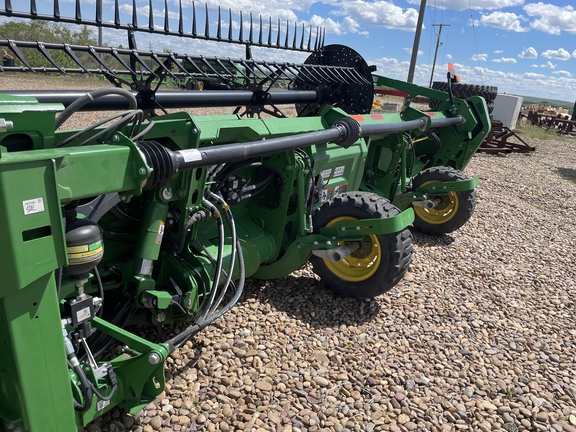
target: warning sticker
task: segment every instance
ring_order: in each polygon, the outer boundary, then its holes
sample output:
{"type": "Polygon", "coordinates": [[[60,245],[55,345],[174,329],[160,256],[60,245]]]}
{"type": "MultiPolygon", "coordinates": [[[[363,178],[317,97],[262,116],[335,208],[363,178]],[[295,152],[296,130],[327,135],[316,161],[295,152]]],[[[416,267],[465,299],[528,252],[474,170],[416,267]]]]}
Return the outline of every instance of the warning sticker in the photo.
{"type": "Polygon", "coordinates": [[[345,166],[339,166],[334,169],[334,177],[338,177],[343,175],[345,170],[345,166]]]}
{"type": "Polygon", "coordinates": [[[24,213],[24,215],[29,215],[44,212],[45,210],[44,199],[40,197],[41,198],[37,198],[29,200],[22,201],[24,213]]]}
{"type": "Polygon", "coordinates": [[[81,245],[79,246],[71,246],[67,247],[67,250],[69,254],[74,253],[79,253],[86,252],[90,249],[88,249],[88,245],[81,245]]]}
{"type": "Polygon", "coordinates": [[[348,188],[348,183],[344,183],[344,184],[339,185],[335,187],[335,194],[342,194],[346,192],[348,188]]]}
{"type": "Polygon", "coordinates": [[[324,179],[330,178],[332,174],[332,169],[330,168],[321,171],[321,177],[324,179]]]}
{"type": "Polygon", "coordinates": [[[89,250],[72,252],[71,249],[73,248],[67,248],[68,256],[70,264],[74,264],[77,265],[83,263],[91,262],[99,260],[103,254],[103,248],[100,242],[97,248],[89,250]]]}

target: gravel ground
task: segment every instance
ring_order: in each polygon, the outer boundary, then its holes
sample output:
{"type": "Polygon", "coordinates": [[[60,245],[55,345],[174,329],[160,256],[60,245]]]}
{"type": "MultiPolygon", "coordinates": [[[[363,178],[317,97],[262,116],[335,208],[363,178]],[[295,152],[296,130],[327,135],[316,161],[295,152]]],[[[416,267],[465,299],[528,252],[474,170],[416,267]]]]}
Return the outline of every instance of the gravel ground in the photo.
{"type": "Polygon", "coordinates": [[[512,154],[506,156],[476,155],[466,170],[468,175],[479,175],[478,204],[472,220],[458,232],[438,238],[414,233],[414,260],[403,281],[385,295],[366,301],[339,298],[322,288],[309,266],[279,281],[248,281],[243,302],[168,358],[166,369],[168,383],[162,396],[134,416],[115,410],[85,428],[89,431],[270,431],[493,431],[576,431],[576,269],[576,142],[568,139],[528,142],[538,148],[532,155],[512,154]]]}

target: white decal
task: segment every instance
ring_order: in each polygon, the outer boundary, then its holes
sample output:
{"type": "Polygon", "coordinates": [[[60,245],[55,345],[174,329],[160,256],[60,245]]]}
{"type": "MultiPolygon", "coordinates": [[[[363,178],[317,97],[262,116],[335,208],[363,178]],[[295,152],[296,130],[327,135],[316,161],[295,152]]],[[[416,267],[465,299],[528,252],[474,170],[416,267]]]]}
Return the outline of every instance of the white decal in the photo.
{"type": "Polygon", "coordinates": [[[34,199],[22,201],[24,213],[24,215],[29,215],[43,212],[45,211],[44,200],[43,198],[38,198],[34,199]]]}

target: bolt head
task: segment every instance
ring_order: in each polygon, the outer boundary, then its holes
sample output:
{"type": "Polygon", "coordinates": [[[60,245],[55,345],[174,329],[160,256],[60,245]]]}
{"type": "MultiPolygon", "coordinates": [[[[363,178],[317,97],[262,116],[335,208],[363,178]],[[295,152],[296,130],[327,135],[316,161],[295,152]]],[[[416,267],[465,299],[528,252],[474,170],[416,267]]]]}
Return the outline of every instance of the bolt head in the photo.
{"type": "Polygon", "coordinates": [[[168,200],[172,198],[173,194],[171,189],[167,187],[162,190],[162,197],[163,199],[168,200]]]}
{"type": "Polygon", "coordinates": [[[148,359],[148,360],[151,365],[156,365],[160,363],[161,359],[161,358],[157,353],[153,352],[149,354],[148,359]]]}

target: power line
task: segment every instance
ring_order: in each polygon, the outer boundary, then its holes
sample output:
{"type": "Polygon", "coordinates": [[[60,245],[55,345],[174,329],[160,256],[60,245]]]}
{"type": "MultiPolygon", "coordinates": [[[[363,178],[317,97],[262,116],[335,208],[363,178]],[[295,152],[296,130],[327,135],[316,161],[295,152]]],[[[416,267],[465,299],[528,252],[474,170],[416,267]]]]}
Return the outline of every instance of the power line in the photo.
{"type": "Polygon", "coordinates": [[[433,78],[436,64],[437,55],[438,49],[440,45],[440,40],[443,26],[444,27],[449,27],[452,25],[448,24],[432,24],[433,27],[439,27],[439,31],[438,33],[435,51],[434,56],[433,64],[430,79],[429,87],[432,87],[433,78]]]}
{"type": "MultiPolygon", "coordinates": [[[[471,1],[469,0],[470,19],[471,21],[473,32],[475,42],[477,59],[479,63],[480,59],[478,47],[478,43],[475,31],[475,25],[472,13],[471,1]]],[[[483,84],[482,67],[480,66],[478,69],[480,73],[480,78],[482,86],[483,84]]]]}

